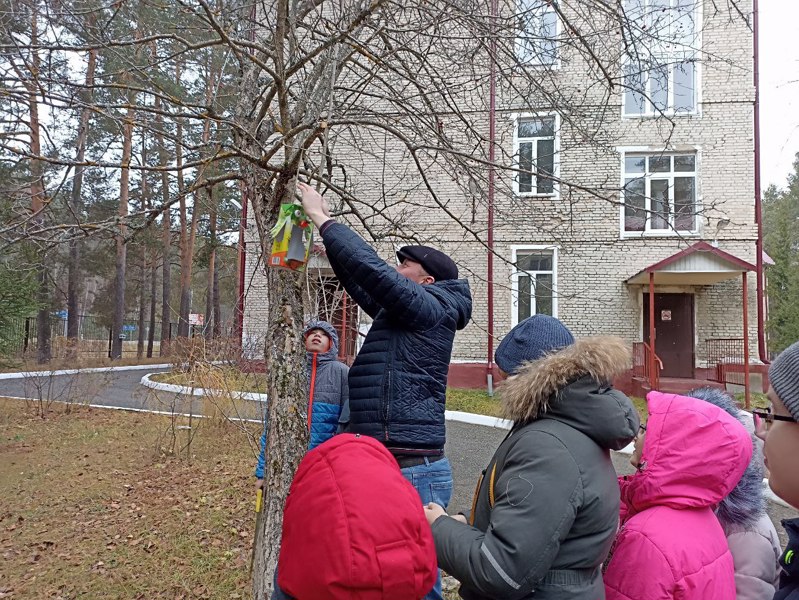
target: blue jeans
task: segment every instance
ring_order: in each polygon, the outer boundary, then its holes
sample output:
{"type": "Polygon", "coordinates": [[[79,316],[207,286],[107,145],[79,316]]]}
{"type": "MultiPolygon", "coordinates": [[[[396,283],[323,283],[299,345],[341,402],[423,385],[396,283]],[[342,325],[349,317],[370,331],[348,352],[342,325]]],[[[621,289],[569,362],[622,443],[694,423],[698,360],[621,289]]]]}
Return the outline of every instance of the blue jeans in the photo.
{"type": "MultiPolygon", "coordinates": [[[[446,457],[438,461],[431,463],[425,458],[425,464],[400,469],[403,476],[412,484],[419,494],[423,505],[433,502],[440,505],[446,509],[451,499],[453,488],[451,465],[446,457]]],[[[443,600],[440,571],[433,588],[422,600],[443,600]]]]}

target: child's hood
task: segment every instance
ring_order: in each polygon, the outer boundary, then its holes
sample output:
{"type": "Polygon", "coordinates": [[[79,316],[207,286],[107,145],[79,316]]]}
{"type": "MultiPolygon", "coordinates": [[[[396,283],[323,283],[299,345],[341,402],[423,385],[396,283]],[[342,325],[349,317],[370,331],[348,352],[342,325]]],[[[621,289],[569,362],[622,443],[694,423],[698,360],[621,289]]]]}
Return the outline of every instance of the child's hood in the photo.
{"type": "MultiPolygon", "coordinates": [[[[314,329],[319,329],[325,332],[331,341],[330,347],[326,352],[318,354],[318,360],[336,359],[338,355],[339,344],[339,340],[337,332],[333,325],[326,321],[318,320],[311,320],[304,330],[303,335],[306,336],[314,329]]],[[[308,353],[309,358],[313,353],[308,353]]]]}
{"type": "Polygon", "coordinates": [[[623,501],[636,512],[655,506],[667,506],[680,509],[716,506],[737,485],[750,461],[753,450],[751,436],[739,421],[721,409],[704,401],[673,394],[651,392],[646,396],[649,413],[642,456],[642,467],[623,489],[623,501]]]}

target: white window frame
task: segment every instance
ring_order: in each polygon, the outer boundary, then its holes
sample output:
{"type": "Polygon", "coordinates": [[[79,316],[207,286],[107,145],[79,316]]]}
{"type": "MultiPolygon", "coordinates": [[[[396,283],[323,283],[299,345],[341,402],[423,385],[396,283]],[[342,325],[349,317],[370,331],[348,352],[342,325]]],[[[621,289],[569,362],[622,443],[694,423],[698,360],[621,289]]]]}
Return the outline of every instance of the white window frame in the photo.
{"type": "MultiPolygon", "coordinates": [[[[624,147],[615,149],[620,153],[619,206],[619,215],[620,239],[630,238],[675,237],[692,238],[701,237],[702,229],[702,211],[703,207],[702,190],[700,174],[702,169],[702,157],[701,148],[697,146],[688,146],[676,148],[658,149],[648,147],[624,147]],[[694,223],[694,230],[690,231],[670,229],[648,229],[651,213],[647,208],[647,222],[644,231],[626,231],[625,226],[625,214],[626,200],[624,196],[625,181],[628,177],[625,168],[625,159],[631,155],[676,155],[695,154],[695,168],[693,172],[695,180],[694,223]]],[[[673,202],[673,192],[670,192],[670,216],[672,224],[674,219],[673,202]]],[[[647,180],[645,187],[645,195],[649,190],[649,182],[651,174],[643,173],[647,180]]],[[[651,206],[651,196],[646,195],[647,203],[651,206]]],[[[673,179],[674,174],[672,170],[670,179],[673,179]]],[[[673,182],[669,188],[673,191],[673,182]]]]}
{"type": "Polygon", "coordinates": [[[551,273],[549,271],[521,271],[517,269],[516,264],[520,255],[524,255],[525,253],[546,251],[552,253],[552,307],[553,317],[558,318],[558,259],[559,245],[511,245],[511,270],[511,300],[510,304],[511,316],[511,327],[518,324],[519,277],[523,274],[551,273]]]}
{"type": "Polygon", "coordinates": [[[555,15],[555,28],[553,41],[555,49],[555,58],[551,62],[547,62],[539,60],[541,54],[537,53],[533,56],[529,56],[522,43],[520,36],[516,38],[515,47],[516,58],[525,66],[555,69],[559,69],[561,65],[561,49],[560,38],[562,34],[562,24],[560,18],[554,5],[559,0],[515,0],[515,4],[517,19],[521,14],[535,9],[531,4],[543,4],[542,12],[532,17],[538,20],[542,18],[544,14],[551,13],[555,15]]]}
{"type": "MultiPolygon", "coordinates": [[[[696,0],[694,18],[697,29],[694,33],[694,44],[690,47],[682,47],[659,53],[656,58],[660,61],[661,66],[668,67],[668,98],[666,107],[663,111],[656,108],[651,100],[653,95],[648,88],[651,76],[644,80],[645,89],[644,111],[640,113],[636,112],[627,112],[626,103],[627,87],[622,84],[620,110],[622,119],[640,119],[655,118],[662,115],[673,116],[696,116],[701,114],[702,92],[702,65],[700,60],[702,41],[703,5],[702,0],[696,0]],[[682,62],[692,62],[694,70],[694,107],[692,111],[681,110],[674,111],[674,70],[676,65],[682,62]]],[[[626,68],[630,63],[630,56],[623,56],[621,76],[624,81],[626,68]]],[[[645,47],[637,49],[647,59],[652,58],[645,47]]],[[[677,0],[670,0],[672,8],[677,0]]],[[[649,5],[652,0],[643,0],[649,5]]]]}
{"type": "MultiPolygon", "coordinates": [[[[512,173],[513,181],[513,192],[515,196],[524,197],[536,197],[559,198],[560,194],[559,180],[560,176],[560,127],[561,123],[560,114],[553,112],[541,112],[529,113],[511,114],[513,130],[513,168],[517,169],[512,173]],[[520,192],[518,179],[519,173],[519,149],[520,139],[518,135],[519,121],[524,119],[533,118],[541,119],[554,116],[554,131],[553,186],[553,192],[539,193],[537,189],[536,174],[533,173],[535,191],[527,192],[520,192]]],[[[533,161],[537,159],[537,144],[533,144],[534,148],[533,161]]],[[[521,138],[526,140],[548,139],[549,138],[521,138]]]]}

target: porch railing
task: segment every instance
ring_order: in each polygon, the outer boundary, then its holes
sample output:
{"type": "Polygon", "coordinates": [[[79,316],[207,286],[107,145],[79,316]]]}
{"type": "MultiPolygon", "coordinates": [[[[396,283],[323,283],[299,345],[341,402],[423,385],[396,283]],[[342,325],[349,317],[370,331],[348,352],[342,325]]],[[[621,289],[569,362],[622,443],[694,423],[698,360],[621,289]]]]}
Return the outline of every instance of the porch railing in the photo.
{"type": "Polygon", "coordinates": [[[649,384],[650,389],[659,389],[660,372],[663,368],[663,364],[661,360],[657,355],[653,353],[651,346],[645,342],[634,342],[633,347],[633,375],[642,379],[649,384]]]}
{"type": "Polygon", "coordinates": [[[740,338],[716,338],[707,339],[705,343],[707,363],[712,370],[709,379],[726,384],[744,385],[745,381],[744,368],[744,340],[740,338]]]}

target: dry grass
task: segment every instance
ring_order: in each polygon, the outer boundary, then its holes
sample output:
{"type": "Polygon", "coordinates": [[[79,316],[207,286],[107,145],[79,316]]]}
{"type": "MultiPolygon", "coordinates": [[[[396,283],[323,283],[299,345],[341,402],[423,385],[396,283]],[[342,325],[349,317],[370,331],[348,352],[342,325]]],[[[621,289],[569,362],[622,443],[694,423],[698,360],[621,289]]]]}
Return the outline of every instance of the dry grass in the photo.
{"type": "Polygon", "coordinates": [[[210,420],[194,421],[190,446],[188,432],[166,417],[80,408],[67,415],[54,410],[46,420],[33,416],[17,401],[0,400],[0,554],[3,564],[0,574],[0,597],[17,599],[38,598],[144,599],[159,598],[250,598],[248,571],[254,526],[252,475],[255,459],[253,441],[260,434],[257,424],[245,431],[231,424],[210,420]],[[162,449],[174,447],[178,456],[168,456],[162,449]]]}
{"type": "Polygon", "coordinates": [[[226,365],[215,365],[208,363],[198,363],[189,371],[174,371],[152,375],[151,379],[155,381],[188,387],[214,389],[227,392],[234,391],[266,393],[267,383],[266,375],[262,373],[245,373],[234,367],[226,365]]]}

